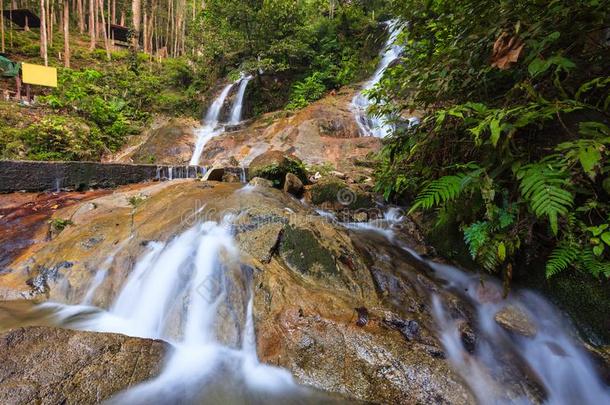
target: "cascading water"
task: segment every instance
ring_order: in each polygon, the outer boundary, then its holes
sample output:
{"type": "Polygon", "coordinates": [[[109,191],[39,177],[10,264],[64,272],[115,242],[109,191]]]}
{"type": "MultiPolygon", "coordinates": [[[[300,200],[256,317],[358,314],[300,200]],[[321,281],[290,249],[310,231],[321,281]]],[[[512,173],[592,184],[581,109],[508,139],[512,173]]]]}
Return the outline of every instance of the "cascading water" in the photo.
{"type": "Polygon", "coordinates": [[[234,125],[238,124],[241,120],[243,107],[243,102],[246,89],[248,84],[251,79],[252,81],[252,76],[242,76],[237,94],[232,108],[229,123],[230,125],[234,125]]]}
{"type": "MultiPolygon", "coordinates": [[[[389,36],[380,54],[381,59],[375,72],[371,79],[365,84],[363,88],[352,100],[352,109],[359,128],[362,135],[367,136],[384,137],[391,133],[394,127],[388,120],[388,117],[380,116],[370,117],[368,114],[368,109],[373,102],[365,93],[375,87],[380,81],[389,65],[401,56],[403,48],[395,43],[399,35],[402,31],[402,24],[397,20],[392,20],[387,23],[389,31],[389,36]]],[[[409,118],[410,123],[413,124],[417,122],[417,118],[409,118]]]]}
{"type": "MultiPolygon", "coordinates": [[[[509,298],[503,298],[502,285],[489,277],[484,282],[479,275],[466,273],[452,266],[438,263],[424,259],[397,238],[394,229],[403,218],[399,210],[389,209],[383,219],[364,223],[343,223],[342,225],[357,232],[371,232],[383,236],[393,245],[403,250],[433,272],[435,277],[445,283],[445,289],[467,301],[474,308],[475,316],[476,342],[472,348],[464,340],[462,330],[464,323],[438,293],[431,295],[431,305],[438,328],[437,332],[448,360],[469,386],[480,404],[506,404],[510,403],[525,404],[537,403],[540,398],[548,405],[589,404],[610,403],[610,388],[602,382],[589,356],[577,341],[576,334],[560,311],[538,294],[528,290],[512,290],[509,298]],[[509,332],[500,326],[496,319],[501,310],[522,316],[532,328],[531,334],[527,336],[509,332]],[[530,384],[529,389],[515,386],[530,384]]],[[[329,213],[320,212],[327,218],[329,213]]],[[[330,220],[337,221],[333,215],[330,220]]]]}
{"type": "Polygon", "coordinates": [[[109,309],[105,310],[88,305],[69,305],[49,302],[40,305],[39,309],[51,313],[58,324],[73,328],[92,331],[121,333],[133,336],[162,339],[172,343],[173,348],[161,373],[157,378],[143,383],[115,396],[109,403],[150,404],[183,403],[266,403],[271,399],[279,403],[301,403],[320,400],[319,395],[297,385],[288,371],[259,363],[257,356],[253,320],[252,269],[240,265],[239,252],[231,232],[231,217],[221,223],[209,222],[195,225],[166,243],[150,242],[109,309]]]}
{"type": "Polygon", "coordinates": [[[238,83],[240,83],[238,91],[231,109],[230,121],[226,124],[234,125],[239,123],[242,115],[244,95],[248,84],[252,77],[243,75],[239,80],[226,86],[225,87],[209,108],[204,119],[202,126],[195,131],[196,137],[196,142],[194,151],[189,163],[194,166],[199,164],[200,157],[206,144],[213,138],[219,135],[225,131],[225,126],[218,121],[225,101],[233,87],[238,83]]]}
{"type": "Polygon", "coordinates": [[[198,165],[201,154],[206,143],[211,139],[224,131],[224,127],[218,127],[219,119],[220,114],[225,101],[234,84],[233,82],[225,87],[209,108],[204,119],[202,127],[198,128],[196,131],[196,142],[194,151],[189,164],[192,165],[198,165]]]}

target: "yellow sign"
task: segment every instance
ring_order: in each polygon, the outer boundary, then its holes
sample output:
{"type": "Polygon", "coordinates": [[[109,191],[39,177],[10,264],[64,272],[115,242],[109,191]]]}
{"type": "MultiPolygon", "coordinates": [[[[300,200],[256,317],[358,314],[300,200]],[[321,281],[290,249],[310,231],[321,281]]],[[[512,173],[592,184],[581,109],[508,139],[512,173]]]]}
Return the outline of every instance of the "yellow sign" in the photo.
{"type": "Polygon", "coordinates": [[[57,87],[57,69],[52,67],[48,67],[39,65],[30,64],[26,63],[22,63],[22,74],[23,82],[27,84],[39,85],[43,86],[52,87],[57,87]]]}

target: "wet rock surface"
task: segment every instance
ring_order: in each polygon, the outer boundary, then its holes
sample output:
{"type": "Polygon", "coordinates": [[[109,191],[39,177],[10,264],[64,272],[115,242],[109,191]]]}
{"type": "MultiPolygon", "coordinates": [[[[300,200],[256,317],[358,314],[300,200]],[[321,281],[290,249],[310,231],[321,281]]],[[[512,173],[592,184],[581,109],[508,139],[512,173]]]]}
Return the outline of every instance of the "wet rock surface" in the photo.
{"type": "Polygon", "coordinates": [[[168,348],[167,344],[160,341],[127,337],[122,335],[114,334],[84,332],[45,327],[29,327],[10,330],[0,335],[0,402],[4,404],[23,404],[27,403],[48,404],[81,404],[102,402],[122,390],[158,375],[162,364],[162,359],[168,348]]]}
{"type": "MultiPolygon", "coordinates": [[[[89,288],[97,272],[109,257],[114,256],[105,278],[93,295],[92,302],[103,308],[109,306],[149,240],[165,241],[199,221],[220,220],[227,214],[231,215],[233,233],[254,283],[254,317],[259,358],[264,362],[288,368],[300,383],[355,400],[392,403],[438,402],[445,403],[473,403],[472,395],[443,357],[441,346],[432,333],[434,323],[427,309],[427,291],[434,286],[434,281],[404,260],[382,260],[380,247],[388,243],[370,236],[359,238],[338,224],[330,222],[282,191],[265,186],[244,186],[233,183],[204,182],[193,180],[178,180],[151,185],[137,190],[121,191],[57,211],[55,215],[72,218],[74,225],[66,228],[55,238],[30,249],[10,265],[11,272],[0,276],[0,286],[11,282],[28,297],[78,303],[89,288]],[[132,197],[137,197],[140,202],[134,206],[132,197]]],[[[228,306],[225,310],[227,317],[218,333],[230,335],[239,320],[228,306]]],[[[243,285],[241,273],[235,270],[236,285],[243,285]]],[[[243,294],[235,294],[235,300],[243,300],[243,294]]]]}
{"type": "Polygon", "coordinates": [[[352,89],[345,88],[337,93],[328,96],[295,113],[283,111],[263,115],[242,129],[225,133],[209,141],[202,154],[202,164],[209,166],[217,164],[227,164],[232,159],[237,159],[241,165],[249,166],[253,159],[265,152],[274,150],[294,155],[309,166],[322,165],[329,165],[335,169],[346,174],[358,173],[367,176],[372,172],[372,168],[366,167],[370,161],[370,155],[378,151],[382,141],[373,137],[361,137],[350,107],[350,102],[354,94],[352,89]]]}
{"type": "Polygon", "coordinates": [[[534,337],[537,333],[536,325],[530,320],[527,314],[521,309],[515,306],[510,305],[501,309],[495,314],[494,318],[497,323],[505,329],[511,332],[528,337],[534,337]]]}
{"type": "Polygon", "coordinates": [[[179,119],[159,119],[158,122],[153,123],[152,127],[138,136],[130,140],[130,144],[122,150],[113,156],[107,156],[106,161],[137,163],[147,163],[179,165],[187,164],[190,160],[194,146],[195,139],[194,130],[199,124],[195,120],[179,119]]]}

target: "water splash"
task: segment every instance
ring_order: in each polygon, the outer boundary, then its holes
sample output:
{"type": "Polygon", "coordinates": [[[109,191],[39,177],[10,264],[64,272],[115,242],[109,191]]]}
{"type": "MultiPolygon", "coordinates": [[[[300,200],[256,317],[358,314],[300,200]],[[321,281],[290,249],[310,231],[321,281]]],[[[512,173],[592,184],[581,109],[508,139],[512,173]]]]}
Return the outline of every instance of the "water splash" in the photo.
{"type": "Polygon", "coordinates": [[[491,278],[482,284],[479,275],[465,273],[452,266],[431,262],[427,262],[439,278],[446,281],[448,288],[467,299],[476,309],[477,342],[473,353],[469,353],[462,342],[458,319],[453,319],[439,296],[433,296],[434,315],[439,327],[438,332],[450,362],[471,388],[481,403],[532,403],[532,399],[526,396],[514,397],[503,389],[507,384],[503,379],[507,368],[519,363],[519,370],[529,370],[542,387],[545,399],[544,403],[553,405],[610,403],[610,388],[602,383],[589,356],[575,339],[575,335],[565,317],[544,298],[529,290],[513,291],[508,298],[502,299],[502,286],[491,278]],[[535,329],[535,334],[529,337],[512,334],[504,329],[494,320],[497,312],[509,309],[518,311],[530,321],[535,329]],[[511,364],[507,364],[507,359],[512,359],[511,364]]]}

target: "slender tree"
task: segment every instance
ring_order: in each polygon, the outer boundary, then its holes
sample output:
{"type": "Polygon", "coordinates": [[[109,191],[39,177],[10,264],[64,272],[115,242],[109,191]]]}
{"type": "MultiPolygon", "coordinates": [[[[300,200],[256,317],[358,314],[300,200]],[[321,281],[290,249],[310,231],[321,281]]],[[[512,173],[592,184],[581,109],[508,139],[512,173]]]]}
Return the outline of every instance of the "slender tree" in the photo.
{"type": "Polygon", "coordinates": [[[96,36],[95,25],[95,0],[89,0],[89,24],[90,46],[90,50],[92,51],[95,49],[96,45],[96,39],[95,34],[96,36]]]}
{"type": "Polygon", "coordinates": [[[70,19],[69,17],[70,13],[70,7],[69,0],[64,0],[63,7],[63,23],[64,45],[64,65],[66,68],[70,68],[70,56],[71,58],[70,49],[70,35],[69,31],[70,19]]]}
{"type": "Polygon", "coordinates": [[[109,40],[106,29],[105,18],[104,13],[103,0],[98,0],[98,7],[100,12],[101,24],[101,29],[104,40],[105,48],[108,61],[109,60],[111,59],[110,55],[110,51],[109,40]]]}
{"type": "Polygon", "coordinates": [[[83,6],[83,0],[77,0],[77,6],[79,33],[83,34],[85,30],[85,18],[83,6]]]}
{"type": "Polygon", "coordinates": [[[133,28],[132,43],[132,47],[137,51],[139,44],[140,33],[141,19],[141,0],[132,0],[132,18],[133,28]]]}
{"type": "Polygon", "coordinates": [[[48,66],[47,41],[46,30],[47,30],[46,23],[47,18],[46,17],[45,4],[45,0],[40,0],[41,15],[40,19],[41,23],[40,28],[40,50],[41,56],[44,60],[45,66],[48,66]]]}

